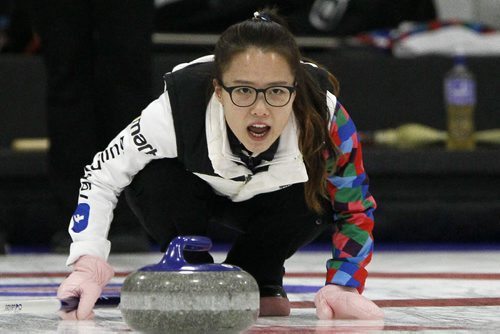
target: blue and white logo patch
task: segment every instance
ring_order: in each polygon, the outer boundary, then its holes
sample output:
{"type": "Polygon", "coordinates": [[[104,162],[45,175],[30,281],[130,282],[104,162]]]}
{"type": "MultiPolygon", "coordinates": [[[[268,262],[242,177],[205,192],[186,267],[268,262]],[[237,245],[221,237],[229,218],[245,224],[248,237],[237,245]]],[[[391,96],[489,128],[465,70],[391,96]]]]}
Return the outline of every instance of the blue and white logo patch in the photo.
{"type": "Polygon", "coordinates": [[[86,203],[82,203],[77,206],[77,207],[73,215],[71,220],[73,225],[72,230],[76,233],[77,233],[81,232],[87,228],[90,210],[90,206],[86,203]]]}

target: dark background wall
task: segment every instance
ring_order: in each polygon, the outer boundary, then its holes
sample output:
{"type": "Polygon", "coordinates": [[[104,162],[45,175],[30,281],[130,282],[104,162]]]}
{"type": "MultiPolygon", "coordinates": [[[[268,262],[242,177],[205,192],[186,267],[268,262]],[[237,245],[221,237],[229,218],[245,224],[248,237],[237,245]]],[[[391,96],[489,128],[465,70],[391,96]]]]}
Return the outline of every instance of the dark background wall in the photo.
{"type": "MultiPolygon", "coordinates": [[[[398,59],[376,51],[372,51],[361,48],[325,51],[304,51],[305,55],[314,59],[328,68],[336,75],[341,84],[340,99],[355,120],[359,130],[369,130],[384,129],[410,122],[422,123],[440,129],[445,129],[446,121],[442,89],[442,80],[445,74],[452,66],[452,61],[449,57],[429,56],[407,59],[398,59]]],[[[44,136],[46,131],[44,102],[45,98],[45,70],[40,56],[6,54],[0,57],[0,110],[3,120],[0,124],[0,145],[7,146],[13,138],[20,137],[44,136]]],[[[475,119],[477,129],[482,130],[500,127],[500,57],[473,57],[468,60],[468,65],[477,78],[478,95],[475,119]]],[[[190,52],[168,51],[155,53],[153,77],[154,95],[160,95],[163,89],[162,75],[172,69],[176,64],[189,61],[210,52],[208,46],[205,50],[194,50],[190,52]]]]}
{"type": "MultiPolygon", "coordinates": [[[[439,145],[415,150],[404,150],[366,145],[364,150],[365,166],[371,178],[371,190],[378,202],[376,237],[379,242],[495,242],[500,241],[500,148],[479,146],[474,152],[449,152],[439,145]]],[[[41,243],[48,238],[46,226],[50,223],[54,208],[47,190],[46,175],[47,166],[44,153],[18,153],[8,150],[12,138],[45,136],[46,131],[44,107],[45,73],[40,56],[6,55],[0,57],[0,141],[2,148],[0,155],[0,226],[5,230],[11,243],[41,243]]],[[[450,59],[445,57],[421,57],[410,59],[397,59],[372,50],[355,48],[329,51],[307,50],[306,54],[329,68],[341,82],[340,98],[355,121],[360,131],[383,129],[409,122],[417,122],[441,129],[445,129],[445,114],[442,95],[442,78],[452,64],[450,59]]],[[[500,57],[477,57],[469,59],[469,64],[478,81],[478,101],[475,118],[478,129],[500,128],[500,57]]],[[[154,94],[159,95],[163,89],[162,75],[178,63],[188,61],[208,52],[204,49],[178,52],[171,50],[156,53],[154,59],[154,94]]]]}
{"type": "MultiPolygon", "coordinates": [[[[325,66],[337,76],[341,84],[340,99],[356,123],[358,130],[364,133],[395,127],[405,123],[419,123],[443,130],[447,127],[442,88],[443,77],[453,64],[450,57],[426,56],[404,59],[394,58],[390,53],[344,43],[357,33],[374,29],[395,27],[402,21],[427,21],[437,18],[431,0],[351,0],[345,14],[337,26],[327,31],[319,31],[308,23],[308,13],[315,0],[182,0],[158,9],[155,21],[155,31],[163,33],[219,33],[229,25],[252,16],[254,8],[277,5],[289,21],[291,30],[297,35],[317,37],[335,37],[340,44],[335,47],[304,47],[304,54],[325,66]]],[[[500,147],[481,145],[473,152],[449,152],[441,145],[408,150],[379,146],[364,142],[364,162],[371,181],[371,190],[378,202],[375,236],[379,242],[500,242],[500,147]]],[[[0,3],[0,16],[12,14],[11,26],[6,32],[15,38],[1,48],[0,61],[0,240],[3,234],[11,244],[45,244],[50,238],[50,229],[56,208],[48,188],[46,152],[17,152],[10,149],[12,140],[21,137],[46,137],[45,93],[46,78],[39,45],[33,35],[24,0],[7,0],[0,3]]],[[[477,80],[478,94],[475,118],[477,130],[500,128],[500,57],[470,57],[467,63],[477,80]]],[[[162,75],[174,66],[211,52],[212,44],[192,45],[184,43],[180,45],[156,45],[153,62],[153,95],[160,95],[163,89],[162,75]]]]}

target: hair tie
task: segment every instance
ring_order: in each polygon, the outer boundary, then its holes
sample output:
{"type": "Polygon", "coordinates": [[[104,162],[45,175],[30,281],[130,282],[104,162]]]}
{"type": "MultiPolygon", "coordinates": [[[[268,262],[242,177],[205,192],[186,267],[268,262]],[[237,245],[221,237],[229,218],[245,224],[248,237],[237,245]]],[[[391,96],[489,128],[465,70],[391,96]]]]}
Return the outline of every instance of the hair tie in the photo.
{"type": "Polygon", "coordinates": [[[254,15],[253,19],[254,21],[258,21],[271,22],[272,21],[270,17],[266,14],[261,14],[261,13],[257,11],[253,13],[255,14],[254,15]]]}

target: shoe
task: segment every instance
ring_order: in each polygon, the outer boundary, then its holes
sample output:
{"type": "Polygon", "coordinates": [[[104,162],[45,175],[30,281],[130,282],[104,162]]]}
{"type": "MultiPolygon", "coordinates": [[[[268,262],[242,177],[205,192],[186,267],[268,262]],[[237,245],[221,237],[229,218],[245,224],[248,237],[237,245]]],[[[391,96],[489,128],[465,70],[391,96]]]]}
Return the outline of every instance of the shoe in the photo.
{"type": "Polygon", "coordinates": [[[269,285],[260,287],[260,306],[259,315],[260,317],[271,316],[290,316],[290,303],[285,291],[282,286],[273,286],[269,285]]]}

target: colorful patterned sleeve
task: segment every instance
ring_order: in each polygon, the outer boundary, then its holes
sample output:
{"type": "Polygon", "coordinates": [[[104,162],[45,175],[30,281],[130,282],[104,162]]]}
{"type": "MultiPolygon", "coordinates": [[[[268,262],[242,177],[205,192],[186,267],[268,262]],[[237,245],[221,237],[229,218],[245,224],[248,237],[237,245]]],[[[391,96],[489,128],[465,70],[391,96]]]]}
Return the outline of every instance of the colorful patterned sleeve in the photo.
{"type": "Polygon", "coordinates": [[[373,239],[372,230],[374,225],[373,212],[376,207],[376,202],[369,192],[368,185],[369,181],[364,169],[362,157],[362,152],[355,126],[349,115],[342,105],[337,102],[333,119],[330,129],[330,136],[340,151],[336,161],[336,171],[328,177],[327,189],[334,209],[334,219],[338,227],[332,238],[332,258],[327,261],[327,273],[326,284],[335,284],[357,288],[360,293],[363,291],[367,273],[365,266],[370,262],[373,251],[373,239]]]}

